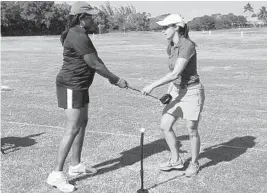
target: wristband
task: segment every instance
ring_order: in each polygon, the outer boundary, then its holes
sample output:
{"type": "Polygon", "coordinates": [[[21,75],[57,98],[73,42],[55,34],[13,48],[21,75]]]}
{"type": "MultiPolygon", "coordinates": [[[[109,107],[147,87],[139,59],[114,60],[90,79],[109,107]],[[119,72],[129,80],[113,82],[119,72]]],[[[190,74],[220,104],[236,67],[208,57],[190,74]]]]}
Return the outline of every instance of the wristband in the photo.
{"type": "Polygon", "coordinates": [[[113,80],[111,79],[109,79],[109,82],[114,85],[117,85],[119,83],[120,79],[118,76],[119,79],[116,83],[113,78],[113,80]]]}
{"type": "Polygon", "coordinates": [[[120,82],[122,79],[120,77],[117,83],[115,83],[116,87],[120,82]]]}

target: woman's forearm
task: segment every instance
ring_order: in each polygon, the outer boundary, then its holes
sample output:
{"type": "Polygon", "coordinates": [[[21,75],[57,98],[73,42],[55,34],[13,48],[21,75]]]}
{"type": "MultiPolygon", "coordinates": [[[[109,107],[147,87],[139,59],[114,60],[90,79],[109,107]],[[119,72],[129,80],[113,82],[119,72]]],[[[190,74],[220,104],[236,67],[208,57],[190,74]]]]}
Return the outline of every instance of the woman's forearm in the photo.
{"type": "Polygon", "coordinates": [[[151,84],[153,88],[156,88],[169,83],[173,81],[174,80],[175,80],[180,76],[175,75],[177,74],[172,73],[168,73],[167,75],[160,79],[156,81],[151,84]]]}
{"type": "Polygon", "coordinates": [[[173,87],[174,86],[172,82],[169,84],[169,86],[167,92],[169,95],[171,91],[172,91],[173,87]]]}

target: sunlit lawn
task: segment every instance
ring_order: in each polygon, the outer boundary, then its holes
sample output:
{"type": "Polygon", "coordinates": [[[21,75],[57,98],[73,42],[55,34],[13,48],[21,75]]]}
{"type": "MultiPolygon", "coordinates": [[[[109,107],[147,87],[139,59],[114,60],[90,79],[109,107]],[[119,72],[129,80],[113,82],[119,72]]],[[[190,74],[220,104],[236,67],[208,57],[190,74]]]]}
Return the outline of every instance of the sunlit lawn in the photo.
{"type": "MultiPolygon", "coordinates": [[[[83,193],[134,193],[140,188],[139,168],[140,168],[139,128],[146,127],[144,152],[145,186],[151,192],[159,193],[198,192],[228,192],[265,192],[267,188],[266,158],[267,154],[266,125],[267,121],[267,66],[267,28],[261,28],[243,30],[245,36],[241,38],[239,29],[224,31],[215,31],[210,35],[206,32],[191,32],[191,38],[197,43],[199,73],[206,92],[206,102],[199,127],[202,143],[200,162],[202,166],[199,175],[191,179],[184,177],[175,177],[177,171],[166,173],[160,172],[157,168],[158,163],[168,158],[168,149],[159,130],[159,124],[162,108],[157,101],[151,98],[142,96],[138,93],[128,90],[119,89],[113,86],[104,78],[97,76],[90,90],[90,101],[89,120],[83,154],[83,161],[98,167],[99,173],[93,176],[83,176],[79,178],[68,178],[78,188],[76,192],[83,193]]],[[[55,77],[62,64],[62,48],[59,41],[59,36],[50,36],[46,37],[2,37],[1,48],[1,84],[10,87],[14,90],[1,93],[1,127],[2,149],[4,153],[1,158],[1,188],[3,193],[45,193],[59,191],[46,185],[45,181],[55,162],[57,147],[66,126],[63,111],[57,108],[55,88],[55,77]]],[[[126,79],[130,85],[140,89],[147,84],[159,78],[168,72],[163,35],[159,32],[122,33],[98,35],[93,41],[101,58],[112,71],[126,79]]],[[[175,130],[182,155],[185,159],[190,158],[190,145],[184,120],[179,120],[175,126],[175,130]]],[[[161,96],[166,92],[167,86],[152,91],[154,95],[161,96]]],[[[65,172],[71,162],[68,157],[66,164],[65,172]]]]}

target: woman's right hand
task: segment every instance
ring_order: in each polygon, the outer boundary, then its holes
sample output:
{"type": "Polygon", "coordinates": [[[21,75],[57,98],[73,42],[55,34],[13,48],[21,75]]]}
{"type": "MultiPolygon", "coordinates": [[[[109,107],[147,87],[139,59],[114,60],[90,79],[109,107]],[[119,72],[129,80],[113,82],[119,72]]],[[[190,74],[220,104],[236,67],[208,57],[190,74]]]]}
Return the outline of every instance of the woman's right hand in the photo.
{"type": "Polygon", "coordinates": [[[128,85],[127,81],[121,78],[119,80],[115,85],[119,87],[120,88],[127,88],[128,86],[128,85]]]}

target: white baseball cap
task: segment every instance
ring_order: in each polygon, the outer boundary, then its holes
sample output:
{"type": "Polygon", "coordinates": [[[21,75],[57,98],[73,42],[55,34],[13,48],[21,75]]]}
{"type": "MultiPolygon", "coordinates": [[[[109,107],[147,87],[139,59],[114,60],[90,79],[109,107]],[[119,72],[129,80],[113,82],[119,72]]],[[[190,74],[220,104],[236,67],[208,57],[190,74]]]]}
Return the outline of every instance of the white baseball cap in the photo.
{"type": "Polygon", "coordinates": [[[182,17],[180,15],[176,14],[170,14],[161,21],[157,22],[156,23],[161,26],[167,26],[172,24],[176,24],[182,27],[184,27],[186,23],[182,17]]]}
{"type": "Polygon", "coordinates": [[[81,1],[77,1],[79,2],[76,2],[72,5],[70,13],[70,15],[74,15],[78,14],[85,13],[92,15],[95,15],[99,13],[99,10],[95,9],[93,9],[88,3],[81,1]]]}

